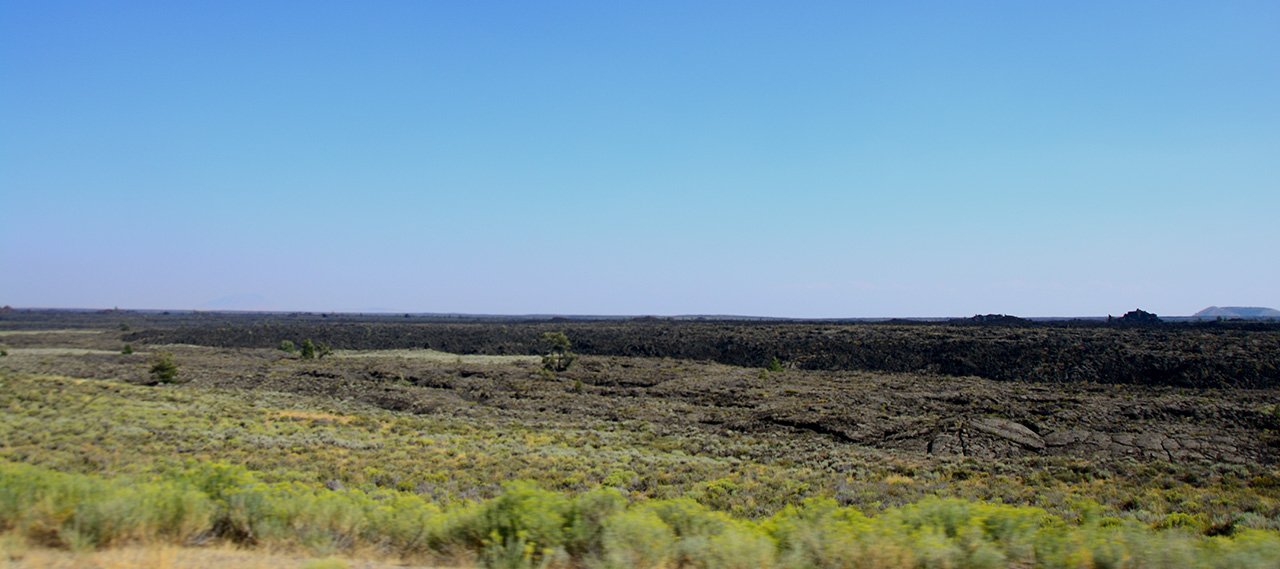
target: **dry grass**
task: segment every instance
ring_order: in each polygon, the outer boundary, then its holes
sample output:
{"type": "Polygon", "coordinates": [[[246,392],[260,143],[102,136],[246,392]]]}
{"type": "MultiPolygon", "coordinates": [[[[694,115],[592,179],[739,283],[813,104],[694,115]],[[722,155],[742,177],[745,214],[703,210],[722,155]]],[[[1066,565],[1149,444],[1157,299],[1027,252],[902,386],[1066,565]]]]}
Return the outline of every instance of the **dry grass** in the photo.
{"type": "Polygon", "coordinates": [[[84,349],[80,348],[13,348],[7,350],[10,356],[61,356],[65,355],[74,356],[81,356],[95,354],[100,354],[111,355],[120,354],[119,350],[84,349]]]}
{"type": "Polygon", "coordinates": [[[525,355],[462,355],[428,349],[399,349],[397,350],[335,350],[331,356],[343,358],[397,358],[414,359],[443,362],[458,362],[466,364],[480,364],[495,365],[519,363],[526,363],[541,364],[541,356],[525,355]]]}
{"type": "Polygon", "coordinates": [[[350,417],[337,415],[328,413],[292,410],[283,410],[275,412],[280,417],[315,420],[325,420],[337,422],[345,424],[354,420],[350,417]]]}
{"type": "Polygon", "coordinates": [[[240,549],[229,546],[203,547],[185,547],[163,544],[119,547],[96,551],[84,552],[30,546],[11,534],[0,538],[0,569],[203,569],[215,567],[233,569],[377,569],[428,567],[372,557],[367,559],[330,557],[316,558],[280,552],[240,549]]]}
{"type": "Polygon", "coordinates": [[[104,331],[93,329],[88,330],[80,329],[67,329],[65,330],[0,330],[0,337],[9,336],[23,336],[34,335],[57,334],[85,334],[100,335],[104,331]]]}

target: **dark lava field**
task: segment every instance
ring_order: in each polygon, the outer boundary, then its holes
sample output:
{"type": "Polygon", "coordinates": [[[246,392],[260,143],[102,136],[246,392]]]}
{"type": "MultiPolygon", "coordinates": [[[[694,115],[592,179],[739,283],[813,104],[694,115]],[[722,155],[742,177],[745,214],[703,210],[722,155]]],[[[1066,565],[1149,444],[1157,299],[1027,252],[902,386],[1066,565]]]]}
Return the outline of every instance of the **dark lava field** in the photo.
{"type": "Polygon", "coordinates": [[[1256,322],[1137,324],[1076,321],[1045,323],[1010,318],[961,320],[938,323],[895,321],[875,323],[696,321],[643,318],[630,320],[446,321],[415,322],[410,318],[375,317],[362,321],[346,317],[297,316],[275,320],[238,314],[220,321],[220,314],[171,317],[181,327],[144,330],[125,335],[124,341],[267,349],[287,340],[313,339],[336,349],[374,350],[427,348],[451,353],[504,355],[540,354],[548,347],[540,340],[545,331],[565,332],[577,352],[586,355],[671,358],[712,361],[732,366],[761,367],[777,356],[788,369],[920,373],[1039,383],[1088,382],[1158,386],[1266,388],[1280,386],[1280,324],[1256,322]]]}
{"type": "Polygon", "coordinates": [[[545,416],[645,422],[658,432],[696,437],[697,433],[756,432],[792,442],[752,452],[789,454],[808,462],[820,462],[847,445],[915,456],[1012,457],[1074,457],[1107,462],[1130,460],[1268,465],[1280,459],[1280,325],[1254,322],[1159,323],[1105,322],[1033,322],[1007,317],[935,322],[838,322],[675,320],[469,319],[355,315],[90,312],[40,312],[10,310],[0,314],[1,341],[15,352],[0,365],[14,371],[147,382],[142,356],[113,353],[124,343],[173,350],[192,385],[236,389],[260,389],[336,397],[414,413],[473,413],[480,408],[532,417],[545,416]],[[353,357],[349,354],[392,350],[506,356],[543,354],[550,346],[541,338],[545,332],[564,332],[582,358],[567,371],[549,375],[531,358],[494,358],[495,364],[412,357],[353,357]],[[285,339],[298,344],[307,339],[328,345],[336,355],[305,361],[276,349],[285,339]],[[776,357],[782,370],[763,370],[776,357]]]}

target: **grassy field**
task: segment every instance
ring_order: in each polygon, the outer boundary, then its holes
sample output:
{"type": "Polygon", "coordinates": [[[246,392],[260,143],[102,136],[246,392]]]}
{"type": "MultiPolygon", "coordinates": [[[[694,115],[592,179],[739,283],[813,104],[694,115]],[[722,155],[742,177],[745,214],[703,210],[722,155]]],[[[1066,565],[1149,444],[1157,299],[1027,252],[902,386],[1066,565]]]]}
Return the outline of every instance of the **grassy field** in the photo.
{"type": "Polygon", "coordinates": [[[431,361],[471,364],[500,364],[521,363],[536,364],[541,362],[540,356],[517,355],[473,355],[456,354],[428,349],[397,349],[393,350],[338,350],[333,353],[333,357],[344,358],[404,358],[419,359],[431,361]]]}
{"type": "MultiPolygon", "coordinates": [[[[680,416],[705,412],[675,401],[620,397],[639,389],[607,379],[542,378],[528,357],[460,357],[436,352],[344,352],[310,363],[260,352],[169,345],[178,355],[180,384],[140,385],[153,346],[138,346],[139,354],[104,356],[106,339],[65,333],[59,341],[29,337],[0,362],[0,517],[5,561],[16,566],[197,566],[200,554],[254,553],[217,563],[234,566],[401,563],[444,566],[529,567],[1280,567],[1280,475],[1268,464],[1178,464],[1139,460],[1101,462],[1073,457],[1027,456],[985,460],[861,447],[809,432],[783,434],[718,425],[681,427],[680,416]],[[403,411],[398,396],[422,403],[403,411]],[[359,386],[331,392],[332,385],[362,382],[359,386]]],[[[586,360],[581,365],[630,378],[720,377],[753,382],[760,371],[691,362],[586,360]]],[[[823,378],[787,371],[785,393],[823,378]]],[[[888,376],[864,375],[859,382],[898,381],[888,376]]]]}

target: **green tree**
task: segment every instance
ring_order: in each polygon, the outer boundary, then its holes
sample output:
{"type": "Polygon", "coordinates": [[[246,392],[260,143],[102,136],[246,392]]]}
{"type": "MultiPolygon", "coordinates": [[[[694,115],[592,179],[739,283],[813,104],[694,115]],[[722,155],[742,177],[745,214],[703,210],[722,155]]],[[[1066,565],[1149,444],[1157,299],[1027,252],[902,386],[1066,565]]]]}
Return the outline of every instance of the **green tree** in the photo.
{"type": "Polygon", "coordinates": [[[289,353],[294,353],[296,349],[295,345],[292,341],[288,340],[282,340],[279,347],[280,350],[289,353]]]}
{"type": "Polygon", "coordinates": [[[302,342],[301,347],[300,354],[303,359],[311,359],[315,357],[316,351],[316,347],[311,340],[308,338],[302,342]]]}
{"type": "Polygon", "coordinates": [[[780,360],[774,355],[771,360],[766,367],[767,371],[772,372],[780,372],[783,370],[783,366],[780,360]]]}
{"type": "Polygon", "coordinates": [[[177,365],[173,360],[173,355],[169,352],[164,351],[156,353],[151,360],[151,364],[150,373],[155,380],[160,383],[175,383],[178,369],[177,365]]]}
{"type": "Polygon", "coordinates": [[[134,349],[130,343],[125,343],[121,352],[122,354],[127,355],[134,353],[134,349]]]}
{"type": "Polygon", "coordinates": [[[542,337],[543,341],[550,344],[550,351],[543,356],[543,368],[552,371],[566,371],[577,358],[577,355],[570,351],[571,345],[566,335],[562,332],[545,332],[542,337]]]}

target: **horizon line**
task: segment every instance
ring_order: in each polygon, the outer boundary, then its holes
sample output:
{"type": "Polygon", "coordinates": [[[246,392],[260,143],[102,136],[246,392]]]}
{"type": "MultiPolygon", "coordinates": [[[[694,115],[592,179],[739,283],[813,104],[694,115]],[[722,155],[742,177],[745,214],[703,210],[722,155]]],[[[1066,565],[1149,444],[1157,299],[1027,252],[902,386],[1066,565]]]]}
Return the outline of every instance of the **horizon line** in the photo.
{"type": "MultiPolygon", "coordinates": [[[[558,313],[538,313],[516,314],[450,312],[421,312],[386,310],[354,311],[328,310],[282,310],[171,308],[69,307],[14,306],[3,305],[0,309],[36,312],[110,312],[218,314],[253,315],[327,315],[454,318],[493,319],[513,319],[624,320],[650,318],[672,320],[718,320],[725,321],[742,320],[765,321],[885,321],[899,320],[916,321],[937,321],[960,320],[994,316],[1036,321],[1103,320],[1120,317],[1116,315],[1026,316],[1004,313],[975,314],[967,316],[857,316],[823,317],[762,316],[726,314],[580,314],[558,313]]],[[[1157,315],[1161,319],[1188,320],[1216,320],[1219,316],[1157,315]]],[[[1252,320],[1279,320],[1280,316],[1236,317],[1252,320]]]]}

